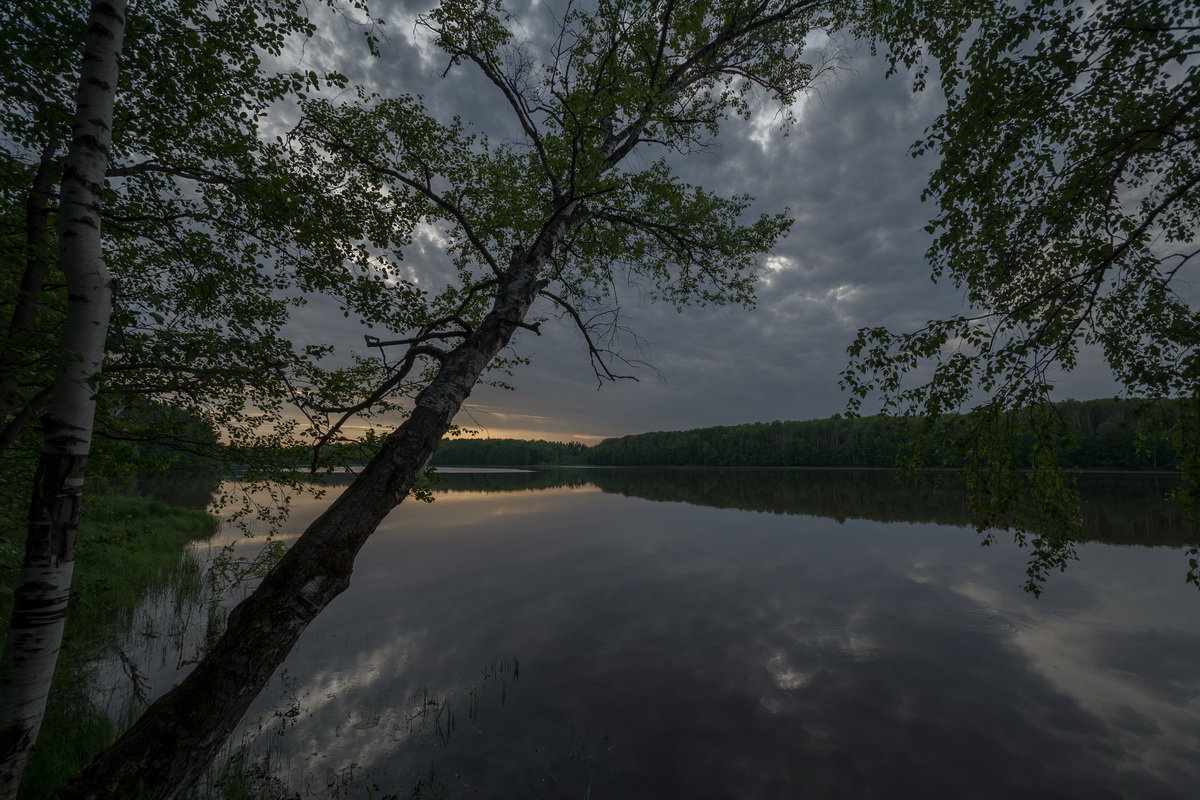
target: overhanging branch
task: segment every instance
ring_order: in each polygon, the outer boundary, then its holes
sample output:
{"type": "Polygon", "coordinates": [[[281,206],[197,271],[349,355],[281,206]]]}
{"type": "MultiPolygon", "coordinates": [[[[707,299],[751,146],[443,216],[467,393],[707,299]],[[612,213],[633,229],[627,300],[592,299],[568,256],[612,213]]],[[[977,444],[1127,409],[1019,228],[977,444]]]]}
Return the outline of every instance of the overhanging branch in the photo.
{"type": "Polygon", "coordinates": [[[571,319],[582,335],[588,350],[590,362],[598,381],[598,388],[607,380],[613,382],[624,379],[638,381],[637,376],[614,373],[609,366],[608,359],[615,359],[633,368],[645,363],[627,359],[611,349],[598,347],[592,335],[595,327],[595,318],[586,321],[576,308],[569,302],[555,293],[542,289],[539,294],[549,299],[562,309],[571,319]]]}

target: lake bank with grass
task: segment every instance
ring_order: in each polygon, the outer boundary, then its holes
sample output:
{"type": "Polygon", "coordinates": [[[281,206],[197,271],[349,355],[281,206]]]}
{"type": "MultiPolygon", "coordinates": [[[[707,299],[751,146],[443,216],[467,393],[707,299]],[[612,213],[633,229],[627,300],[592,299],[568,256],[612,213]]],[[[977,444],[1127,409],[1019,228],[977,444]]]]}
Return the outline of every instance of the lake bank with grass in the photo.
{"type": "MultiPolygon", "coordinates": [[[[186,508],[146,496],[99,491],[88,494],[80,530],[70,609],[45,720],[30,765],[26,770],[19,797],[28,800],[53,797],[55,788],[114,740],[122,720],[112,718],[95,704],[90,692],[90,668],[98,653],[111,649],[121,634],[128,630],[135,609],[153,590],[198,579],[199,566],[187,546],[213,536],[220,521],[202,508],[186,508]]],[[[0,583],[6,588],[0,599],[0,611],[7,620],[11,603],[11,587],[19,568],[19,544],[24,538],[23,514],[10,516],[1,533],[6,557],[0,568],[0,583]]]]}

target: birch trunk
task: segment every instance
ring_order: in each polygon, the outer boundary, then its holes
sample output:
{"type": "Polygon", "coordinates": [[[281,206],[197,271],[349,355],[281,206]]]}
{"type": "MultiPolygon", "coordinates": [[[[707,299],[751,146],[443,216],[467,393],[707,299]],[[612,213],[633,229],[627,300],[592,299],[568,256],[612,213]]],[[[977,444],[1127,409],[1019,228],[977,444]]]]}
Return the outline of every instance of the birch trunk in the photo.
{"type": "Polygon", "coordinates": [[[544,284],[537,278],[541,267],[570,225],[575,203],[557,213],[532,249],[515,257],[498,288],[492,308],[474,335],[449,352],[436,376],[416,400],[410,417],[385,439],[380,451],[336,501],[306,530],[259,586],[231,612],[225,632],[213,648],[183,681],[149,707],[139,720],[114,744],[60,790],[59,798],[137,797],[152,800],[170,799],[197,779],[209,765],[243,715],[312,619],[348,586],[356,554],[386,515],[407,497],[458,411],[489,363],[508,342],[544,284]]]}
{"type": "Polygon", "coordinates": [[[100,234],[100,207],[111,142],[111,128],[124,26],[125,0],[94,0],[89,16],[72,135],[65,162],[61,189],[60,262],[67,281],[68,302],[53,390],[43,421],[43,448],[34,481],[24,563],[14,591],[14,613],[0,663],[0,797],[14,797],[40,726],[61,641],[75,555],[75,538],[95,408],[95,384],[102,362],[112,299],[111,279],[103,259],[100,234]]]}

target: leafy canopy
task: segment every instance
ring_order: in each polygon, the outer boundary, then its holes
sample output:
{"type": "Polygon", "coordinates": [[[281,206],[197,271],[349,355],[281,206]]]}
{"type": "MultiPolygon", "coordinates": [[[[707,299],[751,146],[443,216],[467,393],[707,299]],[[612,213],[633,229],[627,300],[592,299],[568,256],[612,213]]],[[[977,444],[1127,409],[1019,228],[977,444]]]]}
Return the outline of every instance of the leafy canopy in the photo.
{"type": "Polygon", "coordinates": [[[922,88],[931,65],[946,96],[946,108],[912,152],[940,156],[924,197],[938,208],[928,230],[935,237],[928,254],[935,279],[947,278],[963,290],[973,313],[932,321],[918,331],[897,333],[879,327],[860,330],[843,380],[856,410],[870,393],[881,393],[885,408],[935,416],[977,403],[971,471],[983,524],[1010,523],[1021,529],[1048,522],[1069,528],[1077,515],[1056,459],[1064,424],[1046,405],[1055,369],[1072,370],[1085,350],[1098,351],[1129,396],[1180,400],[1147,416],[1147,424],[1174,428],[1187,482],[1183,497],[1195,510],[1200,469],[1200,323],[1187,276],[1200,252],[1200,8],[1196,0],[1031,0],[947,2],[871,4],[857,27],[887,48],[894,67],[920,65],[916,88],[922,88]],[[1009,442],[1017,414],[1032,420],[1044,443],[1031,478],[1016,475],[1009,442]]]}
{"type": "MultiPolygon", "coordinates": [[[[113,439],[153,439],[186,447],[197,445],[180,431],[137,422],[129,410],[143,396],[158,398],[221,429],[226,441],[245,447],[286,443],[303,428],[286,412],[300,393],[359,393],[370,367],[326,367],[326,344],[294,345],[283,330],[296,308],[313,295],[331,296],[342,309],[371,325],[404,326],[420,308],[411,286],[398,279],[391,250],[406,241],[411,225],[403,209],[374,204],[370,191],[323,160],[309,158],[293,143],[284,113],[298,98],[346,86],[344,75],[283,67],[316,27],[317,14],[332,12],[294,0],[207,3],[191,0],[133,4],[128,15],[103,221],[105,257],[118,284],[101,390],[99,434],[113,439]]],[[[85,7],[58,1],[5,7],[0,11],[0,161],[0,206],[5,316],[25,300],[17,291],[30,252],[49,264],[36,299],[36,325],[10,333],[2,363],[6,376],[18,373],[6,403],[15,410],[37,404],[50,380],[54,334],[64,312],[61,279],[54,274],[56,197],[49,198],[47,233],[31,240],[27,207],[39,169],[59,170],[68,135],[85,7]]],[[[374,25],[357,0],[331,9],[359,20],[370,38],[374,25]]]]}
{"type": "MultiPolygon", "coordinates": [[[[505,105],[516,134],[496,138],[460,119],[438,120],[426,111],[421,96],[385,97],[361,91],[353,101],[307,98],[297,138],[313,161],[325,158],[356,181],[379,202],[437,230],[453,265],[449,275],[427,269],[421,283],[431,318],[424,324],[403,329],[390,343],[372,339],[394,371],[371,401],[418,393],[442,354],[438,343],[472,336],[515,265],[569,212],[565,229],[539,266],[542,304],[525,326],[536,329],[548,316],[558,315],[581,329],[599,380],[622,378],[612,368],[621,288],[626,285],[680,308],[695,303],[752,303],[757,261],[790,227],[786,212],[746,219],[751,200],[746,196],[725,197],[681,180],[672,171],[672,159],[708,145],[727,115],[750,115],[763,101],[786,108],[810,82],[814,68],[801,55],[801,44],[810,30],[834,24],[830,2],[600,2],[567,6],[561,17],[539,8],[549,34],[540,38],[518,34],[522,22],[493,0],[447,0],[419,22],[449,57],[448,73],[459,64],[481,70],[505,105]],[[403,356],[385,357],[389,345],[408,345],[403,356]]],[[[332,410],[351,414],[362,404],[332,410]]]]}

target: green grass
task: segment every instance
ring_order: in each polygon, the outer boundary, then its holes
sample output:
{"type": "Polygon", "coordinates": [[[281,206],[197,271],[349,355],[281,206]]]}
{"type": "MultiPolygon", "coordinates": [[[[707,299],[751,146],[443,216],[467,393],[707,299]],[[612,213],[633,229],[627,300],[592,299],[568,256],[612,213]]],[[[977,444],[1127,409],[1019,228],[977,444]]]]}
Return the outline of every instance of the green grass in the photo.
{"type": "Polygon", "coordinates": [[[71,608],[66,635],[70,643],[127,623],[135,607],[150,588],[162,586],[179,569],[181,553],[189,542],[210,537],[217,531],[218,519],[202,511],[180,508],[149,499],[118,495],[90,497],[81,526],[71,608]]]}
{"type": "Polygon", "coordinates": [[[52,699],[31,760],[25,772],[18,796],[19,800],[36,800],[54,797],[58,786],[88,763],[95,755],[115,740],[117,732],[112,722],[92,704],[79,684],[63,686],[67,681],[59,680],[67,672],[60,668],[56,673],[52,699]]]}
{"type": "MultiPolygon", "coordinates": [[[[128,624],[139,601],[154,589],[166,586],[181,570],[188,571],[185,549],[189,542],[210,537],[217,530],[218,520],[203,511],[180,508],[145,498],[122,495],[91,494],[85,497],[68,620],[47,712],[33,757],[26,771],[19,797],[25,800],[53,797],[56,787],[115,739],[117,727],[88,699],[87,657],[116,637],[128,624]]],[[[18,518],[2,531],[8,553],[17,549],[24,532],[18,518]]],[[[13,559],[6,559],[0,582],[11,587],[17,569],[13,559]]],[[[11,593],[0,598],[0,608],[6,621],[11,607],[11,593]]]]}

